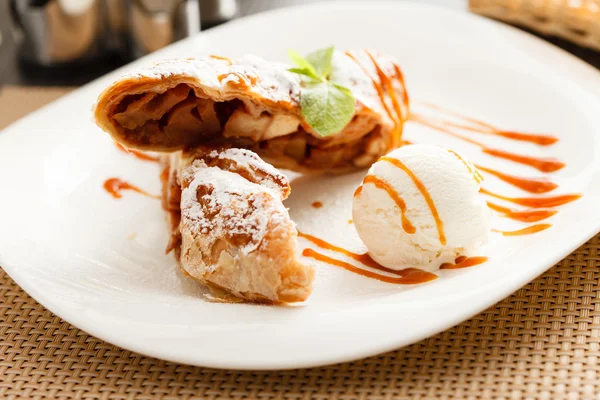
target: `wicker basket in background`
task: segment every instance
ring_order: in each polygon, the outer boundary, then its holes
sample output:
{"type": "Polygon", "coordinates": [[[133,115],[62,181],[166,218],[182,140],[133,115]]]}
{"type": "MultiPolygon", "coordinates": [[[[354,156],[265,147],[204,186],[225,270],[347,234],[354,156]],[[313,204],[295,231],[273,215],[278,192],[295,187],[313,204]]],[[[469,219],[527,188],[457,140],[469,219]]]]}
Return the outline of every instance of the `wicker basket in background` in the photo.
{"type": "Polygon", "coordinates": [[[469,0],[469,8],[475,13],[525,27],[546,35],[557,36],[571,41],[579,45],[600,50],[600,0],[469,0]]]}

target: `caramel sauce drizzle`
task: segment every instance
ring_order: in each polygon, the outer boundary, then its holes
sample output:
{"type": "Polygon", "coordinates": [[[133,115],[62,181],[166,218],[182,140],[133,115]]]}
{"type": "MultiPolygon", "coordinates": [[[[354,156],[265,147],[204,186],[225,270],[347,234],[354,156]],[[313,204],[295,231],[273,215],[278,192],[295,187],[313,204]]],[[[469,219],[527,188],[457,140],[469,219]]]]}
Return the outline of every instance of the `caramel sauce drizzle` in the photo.
{"type": "Polygon", "coordinates": [[[440,217],[434,202],[424,184],[418,178],[411,169],[406,166],[403,162],[397,159],[385,156],[380,158],[381,161],[385,161],[390,163],[396,167],[402,170],[409,176],[424,198],[427,204],[434,219],[438,233],[439,239],[442,245],[446,245],[446,238],[444,232],[443,222],[440,217]]]}
{"type": "Polygon", "coordinates": [[[410,234],[414,234],[416,231],[416,229],[409,220],[406,215],[407,209],[406,204],[397,192],[389,183],[382,179],[372,175],[368,175],[363,179],[363,184],[372,183],[378,188],[385,190],[388,194],[394,201],[399,208],[400,208],[402,225],[404,231],[410,234]]]}
{"type": "Polygon", "coordinates": [[[311,249],[305,249],[302,253],[303,256],[309,257],[344,269],[357,274],[384,282],[395,284],[416,284],[423,283],[437,279],[439,277],[432,273],[415,268],[408,268],[398,271],[396,275],[403,274],[399,277],[391,277],[379,274],[353,266],[352,264],[336,259],[329,257],[311,249]]]}
{"type": "Polygon", "coordinates": [[[497,149],[489,148],[484,144],[469,138],[450,129],[445,125],[438,121],[433,121],[428,118],[418,114],[412,113],[409,119],[414,122],[465,141],[481,148],[483,152],[492,156],[508,160],[535,168],[542,172],[553,172],[562,169],[566,164],[552,157],[537,157],[521,155],[497,149]]]}
{"type": "Polygon", "coordinates": [[[386,102],[385,97],[384,91],[382,86],[371,74],[358,60],[351,52],[348,51],[344,53],[353,60],[363,71],[371,80],[374,87],[377,93],[381,103],[389,118],[396,124],[396,119],[395,119],[386,102]]]}
{"type": "MultiPolygon", "coordinates": [[[[371,80],[385,111],[394,124],[393,146],[412,143],[401,139],[404,121],[409,120],[450,135],[479,147],[486,154],[532,167],[546,173],[559,170],[566,165],[555,158],[526,156],[491,148],[456,131],[454,129],[475,133],[499,136],[507,139],[527,142],[542,146],[550,146],[559,140],[556,136],[503,130],[490,124],[429,103],[421,103],[426,106],[463,121],[461,122],[426,117],[418,114],[404,115],[393,82],[396,78],[403,90],[402,102],[408,111],[410,102],[401,70],[397,64],[393,63],[394,72],[390,76],[385,72],[371,53],[365,50],[375,69],[377,77],[373,76],[350,52],[345,52],[363,71],[371,80]],[[390,108],[386,99],[386,93],[389,98],[394,112],[390,108]]],[[[300,233],[298,234],[323,248],[342,253],[371,268],[401,276],[398,279],[363,270],[343,261],[331,258],[310,249],[305,249],[303,255],[317,259],[365,276],[391,283],[418,283],[436,279],[437,275],[418,269],[411,268],[400,271],[392,270],[382,266],[376,262],[367,254],[356,254],[330,244],[312,236],[300,233]]],[[[571,194],[549,197],[505,197],[482,188],[481,193],[503,200],[533,208],[529,210],[515,210],[488,202],[488,206],[505,217],[524,222],[535,222],[554,216],[559,211],[546,208],[563,205],[580,198],[580,194],[571,194]]],[[[545,178],[525,178],[511,175],[479,165],[474,168],[455,152],[448,150],[462,161],[478,184],[484,179],[478,169],[530,193],[546,193],[557,188],[557,184],[545,178]]],[[[405,171],[420,191],[427,203],[434,218],[441,244],[446,245],[443,225],[432,198],[423,184],[406,165],[399,160],[387,157],[380,158],[405,171]]],[[[405,203],[398,193],[385,181],[374,176],[367,176],[362,183],[372,183],[389,194],[401,211],[403,228],[408,233],[415,233],[416,229],[405,215],[407,208],[405,203]]],[[[104,189],[115,198],[122,198],[122,190],[131,190],[152,198],[160,198],[118,178],[109,178],[104,183],[104,189]]],[[[442,264],[441,269],[462,268],[486,262],[488,257],[468,257],[462,256],[456,259],[454,264],[448,263],[442,264]]],[[[233,72],[217,76],[220,81],[231,75],[237,76],[237,81],[231,81],[232,85],[245,89],[256,83],[258,77],[233,72]]],[[[532,234],[549,228],[551,224],[537,224],[515,231],[495,231],[507,236],[532,234]]],[[[118,149],[144,161],[158,162],[159,158],[136,150],[128,149],[115,142],[118,149]]],[[[215,59],[223,60],[232,66],[232,61],[225,57],[210,55],[215,59]]],[[[311,204],[315,208],[321,208],[323,203],[316,201],[311,204]]],[[[363,189],[360,185],[354,195],[359,195],[363,189]]],[[[286,101],[285,106],[292,107],[286,101]]]]}
{"type": "Polygon", "coordinates": [[[494,229],[493,231],[501,234],[505,236],[517,236],[533,234],[547,229],[551,227],[551,224],[539,224],[533,225],[519,230],[511,231],[503,231],[494,229]]]}
{"type": "Polygon", "coordinates": [[[545,197],[509,197],[498,194],[485,189],[481,187],[480,193],[513,203],[533,208],[548,208],[555,207],[569,203],[580,198],[581,194],[569,194],[545,197]]]}
{"type": "Polygon", "coordinates": [[[396,91],[393,85],[393,78],[397,80],[403,89],[403,97],[402,101],[408,111],[409,102],[408,93],[407,93],[403,75],[399,67],[394,62],[394,74],[391,76],[384,71],[370,52],[364,50],[365,54],[369,57],[377,73],[377,80],[370,72],[351,52],[344,53],[355,62],[371,80],[374,88],[385,111],[394,124],[394,133],[391,145],[394,149],[401,143],[401,139],[405,117],[397,97],[396,91]],[[391,111],[385,97],[386,92],[391,101],[395,114],[391,111]]]}
{"type": "Polygon", "coordinates": [[[229,58],[221,56],[215,55],[210,55],[211,58],[225,61],[229,64],[227,65],[232,65],[232,61],[229,58]]]}
{"type": "Polygon", "coordinates": [[[460,160],[471,174],[476,183],[480,183],[483,181],[483,177],[479,171],[471,164],[469,163],[465,160],[457,153],[452,150],[448,149],[448,151],[460,160]]]}
{"type": "Polygon", "coordinates": [[[248,89],[251,86],[256,84],[257,80],[256,76],[250,76],[246,75],[236,72],[230,72],[228,73],[222,74],[217,77],[220,82],[231,75],[235,76],[238,80],[233,80],[228,82],[227,84],[231,85],[239,89],[244,90],[248,89]]]}
{"type": "Polygon", "coordinates": [[[150,155],[143,152],[132,149],[127,148],[117,142],[114,142],[115,145],[117,149],[134,157],[140,160],[154,162],[159,162],[159,157],[150,155]]]}
{"type": "Polygon", "coordinates": [[[411,284],[422,283],[437,279],[438,275],[415,268],[409,268],[401,270],[396,270],[385,267],[381,265],[374,260],[366,253],[358,254],[334,245],[316,237],[305,233],[298,232],[298,236],[306,239],[323,249],[333,251],[347,256],[370,268],[392,274],[398,276],[398,278],[380,274],[357,267],[349,263],[329,257],[311,249],[307,249],[303,250],[302,255],[308,257],[342,268],[357,274],[389,283],[400,284],[411,284]]]}
{"type": "Polygon", "coordinates": [[[507,218],[523,222],[537,222],[548,218],[558,213],[558,210],[552,209],[538,209],[516,210],[501,206],[491,202],[487,202],[489,208],[499,213],[503,216],[507,218]]]}
{"type": "Polygon", "coordinates": [[[495,157],[501,158],[532,167],[542,172],[548,173],[557,171],[563,168],[566,164],[553,157],[537,157],[521,155],[502,150],[489,148],[482,146],[482,151],[487,154],[491,155],[495,157]]]}
{"type": "Polygon", "coordinates": [[[509,184],[531,193],[546,193],[556,189],[559,185],[545,177],[525,178],[507,174],[490,168],[484,167],[480,165],[476,165],[476,168],[480,170],[496,177],[509,184]]]}
{"type": "Polygon", "coordinates": [[[122,191],[126,190],[130,190],[151,198],[158,199],[161,197],[159,196],[152,195],[145,191],[129,183],[118,178],[109,178],[104,182],[103,186],[105,190],[115,198],[122,198],[122,191]]]}
{"type": "Polygon", "coordinates": [[[333,251],[344,255],[349,257],[370,268],[379,270],[385,272],[394,274],[398,274],[398,271],[393,269],[388,268],[381,265],[371,258],[371,256],[367,253],[355,253],[338,246],[332,244],[322,239],[316,237],[312,235],[304,233],[299,231],[298,236],[308,240],[319,247],[325,250],[333,251]]]}
{"type": "Polygon", "coordinates": [[[404,77],[400,67],[395,63],[393,63],[395,75],[396,79],[398,80],[400,84],[403,89],[403,102],[407,110],[411,109],[410,108],[410,102],[408,92],[406,88],[404,77]]]}
{"type": "Polygon", "coordinates": [[[490,124],[461,114],[430,103],[422,102],[420,104],[439,111],[447,115],[453,116],[472,124],[472,125],[457,123],[450,121],[441,121],[442,125],[461,129],[477,133],[488,134],[494,135],[514,140],[528,142],[543,146],[548,146],[560,141],[557,137],[545,134],[536,134],[502,130],[490,124]]]}
{"type": "Polygon", "coordinates": [[[365,52],[372,62],[377,72],[382,89],[387,91],[388,96],[391,100],[393,108],[396,114],[397,120],[395,121],[396,125],[396,144],[400,141],[403,129],[403,123],[404,119],[403,113],[396,94],[391,77],[386,74],[373,56],[369,51],[365,50],[365,52]]]}
{"type": "Polygon", "coordinates": [[[445,263],[441,264],[440,269],[458,269],[470,267],[474,266],[479,265],[488,261],[490,258],[481,256],[470,257],[464,256],[460,256],[455,259],[454,263],[445,263]]]}

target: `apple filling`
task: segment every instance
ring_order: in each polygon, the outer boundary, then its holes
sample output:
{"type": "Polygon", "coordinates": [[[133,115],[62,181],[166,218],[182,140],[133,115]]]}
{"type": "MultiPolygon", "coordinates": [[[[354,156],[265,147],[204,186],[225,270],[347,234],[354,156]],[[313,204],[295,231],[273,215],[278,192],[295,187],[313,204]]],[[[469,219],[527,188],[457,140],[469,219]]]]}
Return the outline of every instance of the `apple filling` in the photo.
{"type": "Polygon", "coordinates": [[[381,135],[377,116],[368,110],[356,115],[339,134],[328,137],[321,137],[310,134],[299,116],[291,111],[279,111],[275,114],[265,107],[250,100],[235,99],[219,102],[201,96],[185,84],[181,84],[162,93],[149,93],[126,96],[116,107],[111,115],[113,122],[126,136],[129,147],[151,150],[175,150],[208,143],[224,143],[230,146],[250,149],[277,164],[277,160],[288,160],[277,167],[286,167],[292,163],[309,169],[352,168],[368,166],[384,153],[387,147],[381,135]]]}

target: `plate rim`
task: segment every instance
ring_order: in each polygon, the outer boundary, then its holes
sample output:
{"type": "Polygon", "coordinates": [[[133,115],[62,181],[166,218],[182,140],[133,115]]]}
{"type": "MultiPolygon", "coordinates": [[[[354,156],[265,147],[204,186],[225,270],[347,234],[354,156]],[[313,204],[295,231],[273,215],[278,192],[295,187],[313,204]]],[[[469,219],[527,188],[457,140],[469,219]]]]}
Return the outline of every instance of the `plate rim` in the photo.
{"type": "MultiPolygon", "coordinates": [[[[479,313],[483,310],[496,303],[522,286],[507,285],[497,292],[503,294],[481,302],[455,319],[449,319],[446,323],[427,329],[427,335],[420,334],[413,337],[409,335],[379,345],[367,346],[340,357],[325,357],[315,362],[274,362],[261,366],[229,359],[222,363],[205,363],[194,357],[183,359],[179,357],[171,357],[168,352],[164,352],[159,349],[150,349],[133,341],[122,340],[119,335],[110,335],[110,330],[101,329],[89,319],[80,319],[73,309],[62,307],[60,303],[55,303],[40,290],[35,289],[35,285],[24,276],[20,275],[17,268],[13,268],[8,264],[1,262],[2,267],[11,278],[42,306],[72,325],[104,341],[138,353],[174,362],[217,368],[228,368],[252,370],[288,369],[321,366],[350,361],[396,349],[447,329],[479,313]]],[[[375,1],[368,4],[377,4],[401,9],[408,7],[447,13],[458,17],[477,20],[520,36],[546,51],[553,52],[566,60],[570,66],[585,70],[596,80],[595,89],[583,86],[584,77],[574,82],[600,101],[600,71],[564,50],[529,33],[505,24],[462,11],[439,6],[408,1],[399,3],[382,1],[375,1]]],[[[231,28],[242,21],[267,18],[276,18],[277,14],[288,15],[299,9],[321,9],[325,7],[343,7],[347,6],[364,8],[364,4],[352,1],[305,4],[263,12],[235,20],[210,30],[199,33],[199,35],[231,28]]],[[[539,265],[551,265],[548,267],[532,268],[527,271],[527,283],[568,255],[596,234],[600,229],[600,222],[590,229],[573,241],[561,251],[547,258],[539,265]]],[[[71,97],[87,89],[88,85],[92,85],[98,80],[94,80],[60,99],[33,112],[19,121],[33,118],[45,108],[63,101],[68,101],[71,97]]],[[[3,137],[12,135],[14,123],[0,132],[0,143],[3,137]]],[[[106,75],[117,75],[122,73],[122,69],[129,68],[130,63],[106,75]]],[[[184,46],[189,39],[177,43],[173,46],[184,46]]],[[[160,50],[152,56],[160,55],[160,50]]],[[[142,62],[145,57],[135,61],[142,62]]]]}

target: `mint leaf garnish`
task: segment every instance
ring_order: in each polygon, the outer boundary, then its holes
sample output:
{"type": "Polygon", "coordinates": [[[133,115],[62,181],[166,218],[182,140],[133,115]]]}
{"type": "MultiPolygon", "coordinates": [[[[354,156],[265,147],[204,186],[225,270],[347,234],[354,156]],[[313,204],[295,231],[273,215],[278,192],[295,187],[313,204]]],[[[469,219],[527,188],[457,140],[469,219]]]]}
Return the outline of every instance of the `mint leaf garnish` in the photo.
{"type": "Polygon", "coordinates": [[[295,64],[302,70],[308,71],[310,77],[311,75],[317,79],[318,75],[312,64],[302,56],[296,51],[292,50],[288,50],[288,56],[292,61],[295,64]]]}
{"type": "Polygon", "coordinates": [[[355,110],[355,102],[354,98],[349,90],[332,82],[315,82],[311,83],[306,83],[301,92],[301,107],[303,116],[307,123],[318,133],[322,136],[327,136],[341,131],[351,119],[355,110]]]}
{"type": "Polygon", "coordinates": [[[325,49],[318,50],[311,53],[306,56],[306,60],[313,66],[315,71],[318,76],[323,79],[327,79],[331,71],[331,64],[334,47],[332,46],[325,49]]]}
{"type": "Polygon", "coordinates": [[[316,80],[320,80],[319,79],[315,74],[314,71],[310,70],[307,68],[290,68],[289,71],[301,75],[309,77],[316,80]]]}
{"type": "Polygon", "coordinates": [[[297,52],[292,50],[288,51],[289,58],[299,67],[288,70],[302,76],[301,103],[301,112],[306,122],[320,135],[324,137],[340,132],[348,123],[354,115],[355,107],[355,98],[350,90],[329,79],[332,67],[333,46],[309,54],[305,59],[297,52]]]}

